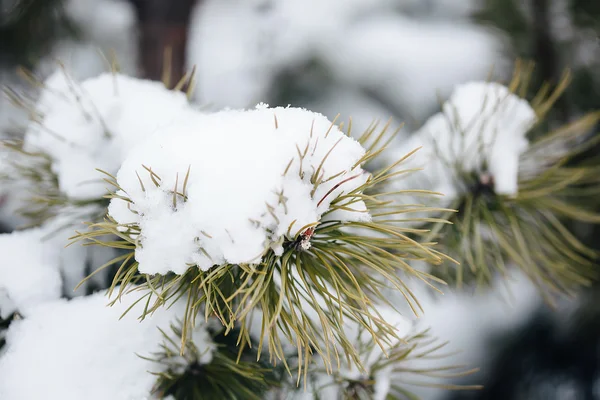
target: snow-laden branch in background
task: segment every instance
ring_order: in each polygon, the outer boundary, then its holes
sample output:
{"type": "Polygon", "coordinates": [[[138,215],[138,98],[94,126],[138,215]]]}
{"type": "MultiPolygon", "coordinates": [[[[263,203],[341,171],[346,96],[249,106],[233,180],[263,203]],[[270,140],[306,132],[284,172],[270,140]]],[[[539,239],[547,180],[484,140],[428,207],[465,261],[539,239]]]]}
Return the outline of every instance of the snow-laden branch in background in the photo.
{"type": "Polygon", "coordinates": [[[600,119],[600,113],[591,113],[553,131],[545,131],[545,116],[568,85],[570,78],[568,70],[553,91],[544,85],[530,102],[521,98],[528,92],[532,65],[522,69],[519,65],[508,87],[493,83],[471,83],[458,86],[440,113],[436,114],[406,142],[390,153],[392,157],[415,147],[423,147],[401,167],[424,170],[415,172],[389,186],[391,191],[418,188],[440,192],[445,196],[434,199],[414,196],[407,201],[417,204],[425,203],[456,211],[441,213],[442,219],[451,221],[452,225],[432,221],[430,233],[424,239],[441,243],[444,252],[460,262],[458,266],[444,265],[435,274],[450,283],[490,284],[498,272],[506,276],[516,267],[522,270],[543,292],[570,293],[577,287],[590,281],[596,253],[578,240],[563,223],[561,219],[574,219],[589,223],[600,223],[600,215],[590,208],[598,187],[598,160],[592,159],[585,166],[575,166],[569,162],[595,144],[588,134],[600,119]]]}
{"type": "Polygon", "coordinates": [[[448,349],[448,343],[439,340],[431,334],[430,329],[415,328],[415,324],[408,318],[402,316],[393,308],[382,305],[380,311],[383,318],[397,328],[400,337],[383,350],[373,341],[368,331],[354,321],[347,321],[345,326],[353,343],[359,350],[363,371],[343,361],[340,367],[329,374],[325,367],[317,362],[309,371],[308,390],[304,393],[297,393],[292,399],[332,398],[366,398],[376,400],[417,398],[417,394],[425,387],[434,388],[444,384],[446,389],[475,390],[478,385],[464,386],[454,384],[453,380],[457,380],[476,371],[454,362],[448,349]]]}
{"type": "Polygon", "coordinates": [[[100,179],[93,180],[97,168],[115,174],[129,150],[137,143],[171,123],[188,110],[189,104],[184,93],[168,90],[161,83],[135,79],[123,75],[107,73],[78,83],[65,70],[59,70],[44,82],[44,89],[38,100],[35,112],[39,117],[31,123],[25,137],[25,149],[32,151],[42,151],[52,158],[52,170],[56,173],[60,190],[66,195],[74,199],[87,199],[101,197],[106,194],[106,184],[100,179]]]}
{"type": "Polygon", "coordinates": [[[6,92],[14,104],[27,113],[30,120],[26,128],[23,140],[14,139],[4,145],[13,151],[7,155],[7,163],[12,164],[11,173],[2,174],[6,184],[25,185],[31,196],[23,200],[23,206],[18,212],[32,225],[39,225],[59,215],[74,214],[72,219],[80,219],[84,208],[88,214],[87,220],[97,220],[104,215],[108,202],[104,197],[107,193],[107,185],[96,170],[100,169],[110,174],[116,173],[129,150],[135,145],[191,110],[186,95],[176,89],[170,90],[160,83],[136,79],[113,72],[79,82],[63,67],[41,83],[34,74],[23,71],[32,85],[41,88],[40,96],[33,101],[26,93],[12,90],[6,92]]]}
{"type": "Polygon", "coordinates": [[[443,206],[448,207],[464,193],[471,189],[467,186],[472,175],[476,176],[478,180],[491,186],[496,193],[515,197],[518,190],[517,186],[519,159],[529,145],[526,135],[536,121],[536,114],[528,102],[511,93],[508,88],[496,83],[473,82],[457,86],[448,101],[443,104],[442,111],[433,116],[398,149],[398,154],[421,147],[402,167],[422,169],[399,182],[398,188],[421,188],[443,193],[443,206]]]}
{"type": "MultiPolygon", "coordinates": [[[[4,142],[5,151],[2,155],[2,186],[10,195],[11,204],[21,202],[15,207],[22,217],[21,224],[28,226],[43,226],[44,233],[53,237],[42,246],[55,246],[60,256],[60,271],[63,277],[64,293],[71,297],[74,289],[88,273],[114,257],[114,251],[73,246],[64,249],[75,223],[100,220],[106,213],[108,186],[96,169],[116,173],[127,153],[136,143],[143,140],[191,109],[185,94],[174,90],[167,90],[161,83],[139,80],[115,73],[109,73],[81,82],[77,81],[62,67],[44,82],[38,82],[34,75],[23,71],[32,85],[41,88],[40,97],[33,102],[26,93],[7,90],[10,99],[31,117],[23,141],[13,140],[4,142]]],[[[101,287],[105,287],[104,274],[98,274],[94,277],[101,287]]],[[[13,264],[8,252],[0,259],[9,265],[13,264]]],[[[86,290],[84,285],[76,294],[83,294],[86,290]]]]}

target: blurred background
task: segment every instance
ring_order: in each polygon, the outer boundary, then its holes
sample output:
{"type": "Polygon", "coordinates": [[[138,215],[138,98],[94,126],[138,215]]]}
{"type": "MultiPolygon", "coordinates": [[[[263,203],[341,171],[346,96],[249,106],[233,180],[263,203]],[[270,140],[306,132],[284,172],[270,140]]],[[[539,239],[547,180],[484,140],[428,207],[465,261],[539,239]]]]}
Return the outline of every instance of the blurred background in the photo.
{"type": "MultiPolygon", "coordinates": [[[[437,112],[456,84],[476,80],[494,79],[503,82],[510,80],[516,59],[531,60],[537,64],[530,87],[536,89],[544,82],[556,84],[565,68],[572,69],[573,81],[550,115],[550,124],[563,124],[587,112],[600,109],[600,0],[0,0],[0,85],[27,91],[35,99],[37,89],[22,79],[18,66],[25,67],[42,80],[56,69],[59,61],[76,79],[84,79],[115,68],[126,74],[174,83],[195,67],[195,101],[209,109],[252,107],[257,104],[302,106],[345,122],[352,115],[354,129],[361,132],[375,120],[391,120],[394,127],[404,124],[399,139],[419,128],[428,117],[437,112]]],[[[516,279],[511,285],[511,296],[495,295],[506,288],[493,288],[477,301],[469,295],[448,297],[427,320],[462,352],[456,360],[481,367],[481,373],[465,378],[464,383],[482,383],[483,391],[431,392],[426,397],[446,399],[600,399],[600,289],[591,287],[575,298],[562,300],[553,309],[545,305],[529,285],[516,279]]],[[[3,96],[0,100],[0,130],[4,138],[18,136],[28,117],[3,96]]],[[[578,225],[573,228],[586,244],[599,249],[599,232],[592,226],[578,225]]],[[[10,196],[4,194],[0,219],[6,232],[19,223],[11,214],[10,196]]]]}

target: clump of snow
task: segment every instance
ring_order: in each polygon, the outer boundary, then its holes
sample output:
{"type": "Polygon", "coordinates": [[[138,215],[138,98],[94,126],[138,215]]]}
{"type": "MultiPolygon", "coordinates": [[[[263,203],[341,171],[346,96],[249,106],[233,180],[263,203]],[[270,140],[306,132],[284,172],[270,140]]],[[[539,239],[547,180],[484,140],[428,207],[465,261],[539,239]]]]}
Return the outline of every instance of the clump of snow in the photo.
{"type": "MultiPolygon", "coordinates": [[[[178,303],[170,308],[162,308],[141,321],[136,319],[136,309],[119,319],[121,315],[138,298],[134,295],[125,296],[122,301],[107,308],[104,293],[96,294],[71,300],[59,300],[40,305],[31,311],[26,318],[12,323],[7,334],[7,348],[0,361],[0,397],[4,400],[36,399],[91,400],[127,400],[148,398],[157,377],[147,372],[162,372],[166,366],[139,357],[152,357],[152,353],[159,351],[164,338],[158,328],[170,332],[170,325],[183,316],[184,304],[178,303]],[[23,376],[28,376],[29,382],[24,384],[23,376]]],[[[211,355],[215,347],[207,334],[196,334],[194,345],[211,355]]],[[[206,330],[202,324],[194,328],[199,331],[206,330]]],[[[135,307],[140,311],[143,306],[140,301],[135,307]]],[[[210,355],[203,361],[210,361],[210,355]]]]}
{"type": "MultiPolygon", "coordinates": [[[[357,163],[365,153],[359,143],[344,134],[324,116],[299,108],[272,108],[262,105],[250,111],[224,111],[208,115],[190,113],[176,124],[167,126],[132,150],[117,174],[118,183],[131,203],[118,199],[112,199],[108,212],[119,224],[137,224],[141,230],[136,256],[141,272],[153,274],[172,271],[181,275],[192,264],[204,270],[225,263],[257,263],[270,247],[279,255],[283,250],[282,244],[285,238],[292,239],[310,224],[319,223],[333,200],[343,193],[348,193],[365,183],[368,176],[357,163]],[[313,191],[312,175],[318,174],[321,181],[313,191]]],[[[369,220],[370,216],[363,201],[356,201],[347,210],[328,213],[327,218],[341,220],[369,220]]]]}
{"type": "MultiPolygon", "coordinates": [[[[475,174],[492,186],[495,192],[500,195],[515,196],[518,191],[519,158],[528,149],[529,143],[526,135],[536,121],[536,114],[528,102],[509,92],[508,88],[497,83],[471,82],[456,87],[450,98],[443,106],[443,110],[430,118],[424,125],[407,140],[390,153],[396,158],[422,146],[423,147],[400,166],[404,169],[420,168],[424,170],[409,175],[406,179],[398,180],[394,183],[397,189],[425,189],[443,193],[446,197],[444,206],[447,206],[466,189],[461,178],[461,174],[475,174]]],[[[423,202],[416,199],[415,203],[423,202]]]]}
{"type": "Polygon", "coordinates": [[[167,90],[161,83],[141,80],[117,74],[106,74],[78,83],[62,71],[58,71],[46,80],[44,89],[40,96],[37,109],[44,115],[40,124],[32,123],[26,133],[25,148],[43,150],[53,158],[52,168],[57,175],[61,191],[71,198],[78,199],[98,198],[106,193],[106,183],[102,182],[96,168],[115,174],[127,153],[133,145],[169,124],[187,111],[189,107],[186,96],[182,93],[167,90]]]}
{"type": "Polygon", "coordinates": [[[26,313],[31,307],[43,302],[59,298],[62,292],[62,282],[59,270],[59,256],[60,248],[40,241],[45,233],[43,229],[33,229],[28,231],[0,234],[0,318],[6,318],[15,311],[26,313]]]}

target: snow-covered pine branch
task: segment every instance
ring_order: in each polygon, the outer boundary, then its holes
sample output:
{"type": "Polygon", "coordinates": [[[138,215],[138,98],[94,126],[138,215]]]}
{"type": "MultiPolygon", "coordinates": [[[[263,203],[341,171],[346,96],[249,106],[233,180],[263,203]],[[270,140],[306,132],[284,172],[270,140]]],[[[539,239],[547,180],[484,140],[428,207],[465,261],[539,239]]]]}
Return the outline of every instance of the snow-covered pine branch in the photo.
{"type": "Polygon", "coordinates": [[[356,352],[341,329],[343,317],[363,321],[385,342],[387,337],[396,337],[395,329],[371,310],[372,302],[386,302],[380,291],[384,279],[397,288],[416,310],[416,302],[402,281],[400,271],[428,282],[430,275],[412,269],[404,258],[415,257],[438,264],[444,256],[406,236],[406,228],[390,222],[390,216],[406,213],[401,204],[379,201],[374,189],[397,176],[390,165],[372,174],[363,171],[362,165],[379,155],[387,144],[382,131],[372,148],[366,149],[322,115],[298,108],[271,108],[260,104],[254,111],[227,110],[210,114],[189,111],[140,142],[129,152],[116,176],[106,174],[114,189],[107,220],[78,235],[77,240],[95,239],[98,235],[114,234],[123,240],[118,246],[132,251],[114,280],[124,288],[132,282],[147,281],[149,313],[183,291],[190,298],[183,331],[192,323],[198,313],[215,314],[228,329],[241,323],[242,346],[251,344],[245,336],[247,319],[255,307],[263,311],[261,339],[268,337],[270,354],[275,359],[284,360],[279,330],[284,333],[285,340],[295,344],[307,367],[310,359],[307,349],[310,345],[330,364],[331,345],[342,344],[349,355],[356,352]],[[317,310],[318,318],[311,320],[302,304],[304,298],[317,310]],[[324,308],[315,307],[316,298],[324,298],[324,308]]]}

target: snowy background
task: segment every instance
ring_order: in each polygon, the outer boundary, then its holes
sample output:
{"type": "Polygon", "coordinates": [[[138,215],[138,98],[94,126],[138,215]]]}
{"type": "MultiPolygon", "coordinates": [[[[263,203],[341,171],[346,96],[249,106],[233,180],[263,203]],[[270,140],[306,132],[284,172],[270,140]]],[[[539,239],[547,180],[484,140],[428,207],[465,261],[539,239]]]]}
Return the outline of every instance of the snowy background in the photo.
{"type": "MultiPolygon", "coordinates": [[[[551,55],[535,50],[540,47],[538,30],[520,29],[516,37],[503,21],[512,18],[496,6],[498,2],[479,0],[201,0],[189,10],[189,20],[181,22],[186,34],[185,53],[179,64],[196,69],[196,83],[193,98],[203,109],[246,108],[264,102],[270,105],[304,107],[344,122],[351,116],[354,131],[361,132],[377,119],[383,124],[392,117],[391,127],[404,126],[398,138],[398,146],[435,114],[457,84],[492,78],[504,82],[509,81],[516,56],[533,56],[544,63],[551,55]]],[[[455,362],[481,367],[482,371],[464,382],[487,384],[489,388],[478,393],[448,393],[444,391],[423,389],[424,398],[457,399],[536,398],[577,399],[600,398],[596,377],[600,372],[600,345],[592,339],[577,347],[572,337],[600,335],[597,322],[580,327],[579,304],[594,303],[594,293],[558,305],[558,312],[550,313],[527,280],[517,275],[513,280],[480,294],[448,292],[442,299],[426,301],[424,323],[460,353],[455,362]],[[505,369],[514,367],[522,373],[508,374],[505,369]],[[522,343],[537,343],[537,349],[522,343]]],[[[77,27],[77,36],[61,36],[29,66],[42,79],[54,72],[59,59],[78,81],[108,70],[116,59],[122,72],[135,76],[146,76],[138,37],[147,14],[140,11],[139,1],[113,0],[66,0],[62,6],[66,15],[77,27]]],[[[555,64],[549,75],[567,65],[589,73],[592,84],[581,83],[581,102],[576,91],[570,94],[571,103],[559,109],[574,116],[598,104],[597,79],[600,61],[597,21],[581,23],[581,14],[573,11],[571,1],[548,1],[547,33],[555,45],[555,64]]],[[[25,251],[36,263],[54,257],[72,257],[37,246],[32,252],[27,250],[36,237],[16,237],[0,248],[15,250],[0,265],[0,280],[10,278],[6,265],[18,263],[25,251]]],[[[0,130],[5,138],[17,137],[28,120],[25,112],[0,97],[0,130]]],[[[28,92],[33,99],[39,94],[19,78],[14,55],[2,47],[0,55],[0,84],[28,92]]],[[[12,212],[20,205],[17,188],[2,188],[0,223],[5,232],[13,229],[21,222],[12,212]]],[[[81,277],[49,269],[43,296],[54,296],[61,290],[56,281],[61,274],[76,283],[81,277]]],[[[19,0],[0,0],[0,22],[4,33],[8,31],[19,0]]],[[[525,26],[535,26],[537,11],[532,1],[515,6],[525,26]]],[[[24,336],[21,346],[32,346],[32,352],[44,345],[24,336]]],[[[37,309],[29,323],[45,318],[45,310],[37,309]]],[[[60,313],[63,305],[56,302],[48,312],[60,313]]],[[[12,379],[9,371],[0,370],[0,379],[12,379]]],[[[48,357],[60,357],[61,349],[56,347],[48,357]]],[[[84,344],[76,343],[67,350],[74,353],[84,344]]],[[[25,304],[41,300],[24,298],[18,300],[25,304]]],[[[52,366],[40,363],[38,369],[52,366]]]]}

